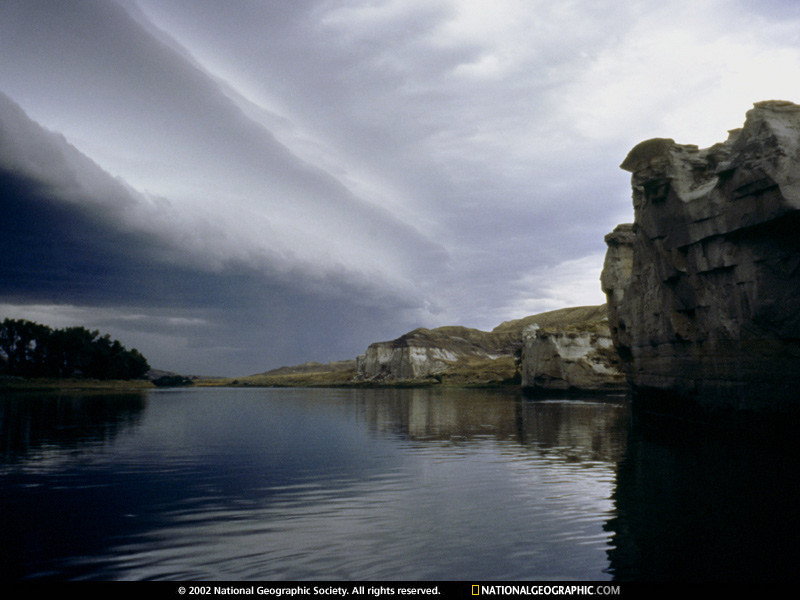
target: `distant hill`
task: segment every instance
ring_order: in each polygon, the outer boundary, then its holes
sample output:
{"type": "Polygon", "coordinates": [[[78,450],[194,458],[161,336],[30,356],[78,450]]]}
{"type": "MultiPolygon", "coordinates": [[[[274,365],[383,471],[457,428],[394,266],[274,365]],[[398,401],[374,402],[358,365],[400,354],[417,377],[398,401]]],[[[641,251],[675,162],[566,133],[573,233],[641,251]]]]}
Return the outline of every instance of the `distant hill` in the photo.
{"type": "Polygon", "coordinates": [[[493,333],[511,332],[520,334],[526,327],[535,324],[544,329],[554,329],[562,331],[573,329],[584,330],[593,324],[607,321],[607,308],[604,304],[597,306],[589,306],[573,307],[558,309],[514,320],[503,322],[492,330],[493,333]]]}
{"type": "Polygon", "coordinates": [[[607,320],[605,305],[558,309],[502,323],[489,332],[461,326],[444,326],[431,329],[417,328],[393,340],[371,343],[365,354],[354,360],[344,360],[327,363],[309,362],[292,366],[284,366],[261,373],[243,377],[194,381],[197,385],[269,386],[273,387],[330,386],[406,383],[448,383],[454,385],[519,384],[519,360],[524,328],[537,323],[541,328],[563,331],[590,329],[607,320]],[[368,364],[371,355],[372,363],[368,364]]]}
{"type": "Polygon", "coordinates": [[[196,383],[201,385],[265,386],[270,387],[305,387],[346,385],[353,381],[356,371],[356,360],[343,360],[327,363],[309,362],[293,366],[284,366],[258,374],[235,378],[215,379],[196,383]]]}
{"type": "Polygon", "coordinates": [[[286,376],[302,374],[319,373],[334,373],[345,372],[354,368],[355,364],[355,360],[343,360],[326,363],[308,362],[293,366],[284,366],[259,374],[253,376],[260,376],[264,377],[275,376],[286,376]]]}
{"type": "Polygon", "coordinates": [[[418,328],[393,340],[373,343],[357,361],[357,380],[365,382],[429,382],[459,384],[518,384],[520,380],[519,365],[524,329],[535,324],[541,328],[560,332],[593,330],[601,328],[607,320],[605,305],[559,309],[502,323],[489,332],[458,326],[446,326],[433,329],[418,328]]]}

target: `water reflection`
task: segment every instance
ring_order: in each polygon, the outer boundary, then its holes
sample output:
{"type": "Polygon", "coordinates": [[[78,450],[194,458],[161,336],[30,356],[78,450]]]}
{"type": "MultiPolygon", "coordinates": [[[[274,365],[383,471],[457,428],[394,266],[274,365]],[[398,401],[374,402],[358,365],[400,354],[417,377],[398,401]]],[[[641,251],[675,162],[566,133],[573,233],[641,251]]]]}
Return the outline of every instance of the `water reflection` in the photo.
{"type": "Polygon", "coordinates": [[[796,579],[800,535],[800,483],[798,477],[800,463],[795,426],[789,423],[732,421],[724,424],[694,424],[637,413],[630,429],[625,456],[618,466],[615,494],[615,515],[606,526],[613,535],[613,546],[609,552],[610,570],[618,580],[673,581],[771,581],[796,579]]]}
{"type": "Polygon", "coordinates": [[[695,426],[636,413],[625,400],[527,399],[515,392],[468,390],[207,390],[190,389],[135,395],[4,394],[0,399],[0,575],[7,579],[348,579],[639,580],[690,581],[776,580],[794,578],[800,537],[800,457],[793,423],[695,426]]]}
{"type": "Polygon", "coordinates": [[[51,563],[75,552],[102,553],[107,546],[109,537],[125,526],[114,526],[114,513],[107,508],[114,504],[125,513],[133,509],[135,494],[128,498],[106,478],[87,477],[83,469],[97,453],[120,436],[137,428],[146,409],[144,394],[95,394],[39,392],[0,392],[0,539],[0,576],[11,580],[22,578],[32,570],[46,571],[51,563]]]}
{"type": "Polygon", "coordinates": [[[43,392],[0,392],[0,460],[13,460],[15,456],[23,457],[45,447],[73,448],[82,444],[109,440],[121,431],[138,423],[145,408],[145,396],[141,393],[119,394],[99,394],[43,392]]]}
{"type": "Polygon", "coordinates": [[[190,578],[203,579],[604,579],[610,535],[602,526],[610,517],[614,464],[624,454],[625,405],[618,403],[528,401],[513,393],[447,390],[210,390],[156,391],[139,400],[94,397],[64,401],[3,398],[3,447],[14,449],[1,456],[0,523],[3,527],[2,566],[5,578],[101,579],[190,578]]]}
{"type": "Polygon", "coordinates": [[[623,397],[611,396],[589,400],[571,399],[527,400],[518,392],[507,391],[463,390],[413,389],[409,390],[384,390],[377,396],[373,393],[355,394],[362,407],[364,419],[373,430],[393,433],[415,441],[465,442],[488,438],[513,442],[546,453],[560,453],[572,460],[602,461],[616,463],[623,455],[628,419],[628,403],[623,397]]]}

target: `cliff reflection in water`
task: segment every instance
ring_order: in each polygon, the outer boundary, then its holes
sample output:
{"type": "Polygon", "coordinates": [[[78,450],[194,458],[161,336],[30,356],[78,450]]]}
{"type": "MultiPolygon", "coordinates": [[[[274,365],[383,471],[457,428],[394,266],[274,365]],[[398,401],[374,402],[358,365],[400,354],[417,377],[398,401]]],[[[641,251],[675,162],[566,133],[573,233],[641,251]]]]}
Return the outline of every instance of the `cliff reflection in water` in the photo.
{"type": "Polygon", "coordinates": [[[788,423],[728,423],[711,426],[675,421],[634,411],[625,456],[618,467],[614,498],[616,515],[606,526],[613,535],[613,545],[609,553],[610,571],[617,580],[672,581],[770,581],[796,579],[800,544],[800,484],[797,477],[800,464],[795,428],[788,423]]]}
{"type": "Polygon", "coordinates": [[[363,400],[362,411],[370,427],[421,443],[463,444],[465,448],[480,438],[502,440],[529,447],[538,453],[576,461],[614,463],[617,475],[611,498],[614,507],[604,528],[611,535],[608,552],[609,564],[607,572],[620,581],[769,581],[794,579],[800,555],[800,452],[792,423],[752,422],[745,418],[705,425],[631,411],[628,401],[525,400],[501,401],[502,394],[441,394],[435,390],[388,391],[382,400],[363,400]]]}
{"type": "Polygon", "coordinates": [[[380,397],[370,394],[362,397],[363,417],[373,430],[394,433],[415,441],[436,441],[457,443],[484,438],[514,442],[546,452],[561,453],[569,459],[616,463],[623,456],[628,417],[628,403],[619,397],[608,397],[608,401],[556,400],[526,400],[517,392],[462,390],[413,389],[409,390],[388,390],[380,397]]]}

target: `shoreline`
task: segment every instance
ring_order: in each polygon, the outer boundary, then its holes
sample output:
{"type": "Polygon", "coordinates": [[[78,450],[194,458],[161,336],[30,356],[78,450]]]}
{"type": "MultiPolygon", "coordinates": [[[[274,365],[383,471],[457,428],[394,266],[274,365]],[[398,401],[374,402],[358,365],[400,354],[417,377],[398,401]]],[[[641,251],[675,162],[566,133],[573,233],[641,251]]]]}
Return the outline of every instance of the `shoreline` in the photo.
{"type": "Polygon", "coordinates": [[[518,383],[490,382],[443,382],[423,380],[404,380],[393,382],[345,381],[307,381],[299,380],[295,378],[291,381],[247,381],[247,378],[212,378],[194,381],[190,384],[163,387],[159,387],[149,380],[120,380],[25,378],[0,376],[0,391],[91,391],[136,392],[160,389],[200,387],[271,388],[307,388],[404,389],[457,388],[521,390],[518,383]]]}
{"type": "Polygon", "coordinates": [[[150,380],[108,380],[88,379],[26,378],[6,376],[0,376],[0,391],[89,391],[93,390],[108,391],[139,391],[157,388],[150,380]]]}

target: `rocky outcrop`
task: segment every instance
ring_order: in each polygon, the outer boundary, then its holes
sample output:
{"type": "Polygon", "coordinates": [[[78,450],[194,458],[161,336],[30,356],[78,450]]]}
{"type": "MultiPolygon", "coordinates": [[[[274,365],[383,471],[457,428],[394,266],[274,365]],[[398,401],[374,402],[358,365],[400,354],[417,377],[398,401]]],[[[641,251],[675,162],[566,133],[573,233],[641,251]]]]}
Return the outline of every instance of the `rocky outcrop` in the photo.
{"type": "Polygon", "coordinates": [[[419,344],[419,339],[407,344],[392,342],[375,343],[370,345],[365,354],[358,357],[357,362],[357,376],[362,379],[424,379],[439,376],[457,361],[458,357],[455,353],[440,347],[419,344]]]}
{"type": "Polygon", "coordinates": [[[494,333],[463,327],[452,326],[433,329],[418,328],[394,340],[372,343],[364,354],[357,358],[357,379],[364,381],[440,380],[459,371],[477,370],[498,361],[504,362],[505,377],[514,377],[513,356],[520,346],[519,336],[509,332],[494,333]]]}
{"type": "Polygon", "coordinates": [[[628,380],[641,402],[670,403],[707,409],[797,410],[800,394],[800,164],[800,106],[782,100],[755,103],[741,129],[731,131],[727,140],[706,149],[676,143],[670,139],[652,139],[635,146],[620,167],[632,173],[634,225],[622,226],[606,237],[608,251],[601,281],[608,300],[610,328],[628,380]]]}
{"type": "Polygon", "coordinates": [[[633,224],[623,224],[616,227],[614,231],[605,236],[607,251],[601,276],[601,286],[606,295],[607,301],[606,305],[607,309],[609,331],[619,355],[626,359],[630,359],[630,344],[624,320],[620,316],[625,296],[625,291],[630,281],[633,269],[633,224]]]}
{"type": "Polygon", "coordinates": [[[502,323],[489,332],[461,327],[443,327],[435,329],[417,329],[394,340],[371,344],[364,355],[357,358],[357,379],[361,381],[386,382],[407,381],[428,381],[462,383],[519,383],[520,376],[525,378],[524,386],[548,389],[607,389],[618,387],[622,378],[618,369],[610,367],[616,355],[605,323],[607,319],[605,306],[565,308],[502,323]]]}
{"type": "Polygon", "coordinates": [[[549,330],[533,325],[524,332],[520,367],[522,388],[530,391],[540,389],[548,390],[617,391],[627,388],[625,380],[606,320],[572,330],[549,330]]]}

